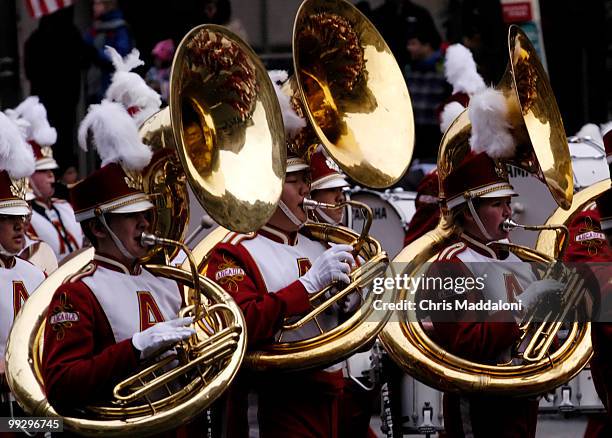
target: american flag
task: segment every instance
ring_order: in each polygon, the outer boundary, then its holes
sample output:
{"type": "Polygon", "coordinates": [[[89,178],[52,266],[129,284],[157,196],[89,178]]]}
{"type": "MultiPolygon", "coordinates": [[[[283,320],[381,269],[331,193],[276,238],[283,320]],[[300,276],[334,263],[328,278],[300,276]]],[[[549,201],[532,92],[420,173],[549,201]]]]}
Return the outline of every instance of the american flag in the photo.
{"type": "Polygon", "coordinates": [[[45,15],[50,14],[58,10],[71,5],[74,3],[74,0],[26,0],[26,6],[31,17],[35,18],[39,18],[45,15]]]}

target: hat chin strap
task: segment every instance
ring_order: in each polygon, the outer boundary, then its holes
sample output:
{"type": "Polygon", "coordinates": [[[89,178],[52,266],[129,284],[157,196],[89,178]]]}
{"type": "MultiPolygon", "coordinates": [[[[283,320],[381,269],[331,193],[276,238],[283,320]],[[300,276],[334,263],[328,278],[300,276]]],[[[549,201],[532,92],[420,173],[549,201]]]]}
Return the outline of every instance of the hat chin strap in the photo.
{"type": "Polygon", "coordinates": [[[344,211],[342,211],[342,215],[339,221],[337,221],[333,219],[323,211],[324,210],[316,206],[315,211],[316,213],[322,220],[331,225],[339,225],[342,223],[344,216],[344,211]]]}
{"type": "Polygon", "coordinates": [[[13,253],[5,249],[1,243],[0,246],[0,255],[10,257],[14,257],[18,255],[23,249],[13,253]]]}
{"type": "Polygon", "coordinates": [[[476,223],[476,224],[483,235],[488,241],[492,241],[492,238],[486,230],[474,207],[471,197],[467,201],[469,209],[476,223]]]}
{"type": "Polygon", "coordinates": [[[295,216],[295,215],[289,208],[282,200],[279,200],[278,205],[279,206],[281,210],[285,215],[292,223],[300,228],[305,224],[305,221],[302,221],[295,216]]]}
{"type": "Polygon", "coordinates": [[[135,260],[139,258],[130,253],[113,231],[111,230],[106,221],[104,214],[100,214],[98,217],[108,232],[115,245],[122,255],[131,261],[135,260]]]}

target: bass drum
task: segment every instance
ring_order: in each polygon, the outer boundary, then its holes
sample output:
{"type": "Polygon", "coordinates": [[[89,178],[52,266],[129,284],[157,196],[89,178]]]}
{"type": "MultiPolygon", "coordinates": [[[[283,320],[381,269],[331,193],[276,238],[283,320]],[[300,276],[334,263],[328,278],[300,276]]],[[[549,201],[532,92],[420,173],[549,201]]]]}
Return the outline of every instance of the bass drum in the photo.
{"type": "Polygon", "coordinates": [[[572,162],[572,166],[574,179],[574,188],[576,192],[580,191],[589,186],[610,177],[610,173],[606,158],[605,147],[592,140],[578,137],[570,137],[568,145],[572,162]]]}
{"type": "Polygon", "coordinates": [[[401,409],[402,415],[402,431],[409,434],[424,434],[428,436],[444,429],[443,416],[443,393],[422,383],[408,375],[404,375],[402,379],[401,409]]]}
{"type": "MultiPolygon", "coordinates": [[[[387,253],[391,260],[403,249],[404,237],[409,223],[415,212],[415,203],[416,193],[396,189],[392,191],[379,192],[367,189],[356,188],[347,192],[347,198],[364,203],[372,209],[373,215],[373,220],[370,230],[370,234],[381,243],[382,247],[387,253]]],[[[364,223],[365,217],[361,210],[352,208],[347,213],[347,226],[360,233],[364,223]]]]}
{"type": "Polygon", "coordinates": [[[540,400],[539,409],[541,412],[580,413],[604,413],[605,409],[596,391],[593,381],[590,369],[585,367],[579,374],[564,385],[558,388],[552,393],[547,394],[540,400]]]}

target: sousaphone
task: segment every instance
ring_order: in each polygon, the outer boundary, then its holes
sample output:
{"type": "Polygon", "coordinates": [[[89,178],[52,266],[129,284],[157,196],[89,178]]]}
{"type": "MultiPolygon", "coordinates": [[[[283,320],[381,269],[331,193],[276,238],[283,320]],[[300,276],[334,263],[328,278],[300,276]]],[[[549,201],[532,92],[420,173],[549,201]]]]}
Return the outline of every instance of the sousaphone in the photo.
{"type": "MultiPolygon", "coordinates": [[[[383,345],[395,362],[408,373],[427,384],[443,391],[458,392],[486,392],[499,394],[523,396],[541,393],[556,387],[572,378],[587,364],[591,354],[589,323],[571,323],[567,337],[557,348],[540,350],[533,360],[525,360],[520,364],[509,364],[501,366],[473,362],[447,352],[431,338],[415,311],[402,311],[396,313],[380,335],[383,345]]],[[[553,197],[561,208],[567,210],[572,206],[573,186],[570,157],[561,117],[546,75],[528,38],[517,26],[510,26],[508,40],[510,59],[507,70],[498,88],[505,95],[511,117],[510,122],[517,144],[517,157],[512,163],[537,175],[548,187],[553,197]]],[[[426,263],[434,261],[438,253],[449,244],[455,226],[447,209],[442,208],[443,215],[437,227],[406,247],[393,261],[405,265],[402,274],[416,278],[426,271],[426,263]]],[[[466,109],[451,125],[443,137],[438,156],[438,170],[440,177],[440,197],[444,199],[443,181],[470,151],[469,141],[471,126],[466,109]]],[[[564,244],[555,238],[554,243],[546,248],[547,253],[512,245],[507,247],[524,260],[555,266],[555,258],[564,244]]],[[[413,301],[416,294],[401,289],[398,299],[413,301]]]]}
{"type": "MultiPolygon", "coordinates": [[[[348,176],[363,185],[376,188],[388,187],[398,181],[407,169],[412,157],[414,138],[414,124],[410,98],[402,73],[389,48],[372,23],[351,4],[343,0],[305,0],[300,7],[294,23],[293,42],[294,75],[285,86],[289,88],[296,107],[308,121],[309,128],[302,132],[309,140],[299,139],[307,145],[321,143],[348,176]]],[[[374,279],[383,275],[388,265],[388,258],[380,244],[368,234],[368,225],[359,233],[347,228],[318,223],[307,223],[304,230],[313,238],[324,242],[354,244],[356,254],[365,262],[350,274],[351,282],[346,288],[333,284],[311,297],[312,311],[296,321],[285,321],[279,331],[276,342],[246,354],[245,365],[256,370],[297,370],[331,365],[347,357],[374,339],[391,315],[390,311],[374,310],[374,294],[368,294],[361,307],[344,322],[331,329],[320,327],[316,318],[347,294],[370,287],[374,279]],[[319,334],[299,341],[288,341],[291,331],[314,321],[319,334]],[[340,290],[330,298],[329,291],[337,286],[340,290]]],[[[203,240],[194,251],[197,256],[205,257],[219,235],[214,235],[203,240]]],[[[383,299],[394,300],[395,292],[391,291],[383,299]]],[[[313,207],[315,203],[307,201],[304,208],[313,207]]],[[[369,209],[361,203],[360,208],[369,209]]]]}
{"type": "MultiPolygon", "coordinates": [[[[265,69],[250,47],[237,36],[221,26],[205,25],[192,29],[179,44],[172,66],[170,84],[170,105],[146,121],[141,129],[141,136],[156,152],[151,165],[143,173],[145,188],[158,207],[157,235],[143,235],[143,241],[187,249],[180,241],[188,216],[185,180],[189,183],[198,200],[216,221],[229,229],[246,232],[259,228],[273,212],[279,199],[284,179],[286,158],[280,111],[273,87],[265,69]]],[[[175,280],[184,286],[184,300],[187,304],[179,315],[196,317],[196,336],[177,346],[179,366],[168,371],[167,366],[173,357],[149,364],[145,369],[117,385],[110,400],[83,408],[81,415],[63,417],[66,429],[85,435],[147,435],[162,432],[184,424],[203,412],[227,387],[236,375],[246,348],[245,322],[238,306],[222,288],[197,272],[196,262],[187,250],[190,270],[184,270],[164,265],[146,265],[153,273],[175,280]]],[[[31,415],[47,417],[59,415],[45,397],[41,366],[46,309],[54,292],[63,279],[82,268],[93,256],[93,250],[89,249],[66,263],[41,284],[16,318],[7,347],[7,376],[11,389],[21,406],[31,415]]]]}

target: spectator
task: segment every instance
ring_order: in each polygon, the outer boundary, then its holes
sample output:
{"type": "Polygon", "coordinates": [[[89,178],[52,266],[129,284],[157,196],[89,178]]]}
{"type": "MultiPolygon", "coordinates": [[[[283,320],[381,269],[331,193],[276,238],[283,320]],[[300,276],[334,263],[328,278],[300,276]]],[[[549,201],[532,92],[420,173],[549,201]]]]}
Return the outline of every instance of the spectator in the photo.
{"type": "Polygon", "coordinates": [[[154,66],[150,68],[146,75],[145,79],[148,86],[152,88],[161,95],[162,101],[164,104],[168,104],[169,94],[169,86],[170,70],[175,50],[175,45],[171,38],[157,43],[152,51],[152,54],[154,58],[154,66]]]}
{"type": "Polygon", "coordinates": [[[415,133],[416,137],[414,157],[416,158],[435,161],[441,136],[437,114],[437,108],[450,94],[450,87],[446,81],[444,73],[444,59],[440,50],[441,38],[433,23],[427,22],[415,22],[407,34],[406,49],[410,55],[410,61],[404,71],[412,102],[415,122],[415,133]]]}
{"type": "Polygon", "coordinates": [[[49,122],[57,131],[57,140],[54,147],[55,157],[61,167],[73,158],[73,146],[75,137],[76,111],[80,96],[81,84],[81,69],[87,66],[87,50],[79,31],[73,23],[74,7],[67,7],[49,15],[43,16],[40,20],[38,27],[25,42],[24,51],[25,74],[30,82],[31,88],[30,94],[39,96],[41,102],[46,108],[49,122]]]}
{"type": "Polygon", "coordinates": [[[101,101],[110,83],[112,74],[114,70],[111,60],[105,52],[105,46],[113,47],[121,56],[125,56],[133,49],[133,43],[128,26],[118,5],[117,0],[94,0],[93,7],[94,24],[86,33],[84,38],[86,43],[91,49],[92,61],[95,67],[89,70],[87,87],[88,103],[96,103],[101,101]]]}
{"type": "Polygon", "coordinates": [[[377,8],[372,13],[372,20],[375,25],[389,46],[401,67],[405,65],[409,62],[409,56],[406,50],[406,36],[416,24],[419,24],[436,29],[432,17],[429,11],[425,8],[414,3],[410,0],[385,0],[384,4],[377,8]]]}
{"type": "Polygon", "coordinates": [[[248,41],[248,36],[242,22],[236,18],[232,18],[232,9],[230,0],[205,0],[201,3],[203,7],[202,11],[203,15],[202,19],[204,23],[218,24],[226,27],[236,34],[245,41],[248,41]]]}

